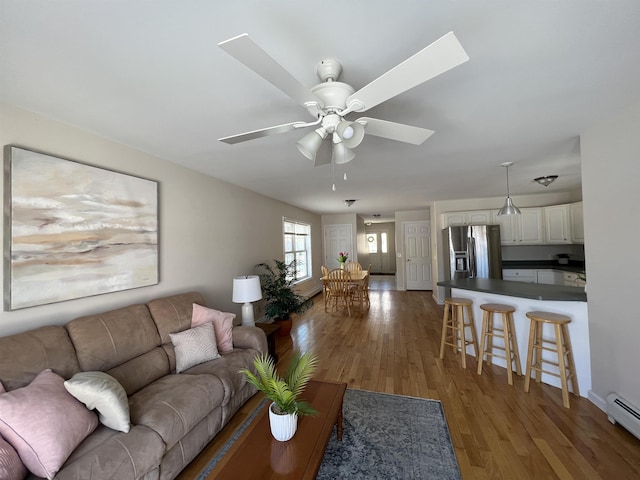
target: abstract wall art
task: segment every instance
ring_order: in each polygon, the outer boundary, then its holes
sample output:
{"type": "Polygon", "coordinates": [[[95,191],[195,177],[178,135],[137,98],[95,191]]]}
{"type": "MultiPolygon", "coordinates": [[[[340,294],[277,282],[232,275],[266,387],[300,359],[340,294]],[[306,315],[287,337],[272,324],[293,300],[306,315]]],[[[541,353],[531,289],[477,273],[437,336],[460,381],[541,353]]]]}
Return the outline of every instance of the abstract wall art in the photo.
{"type": "Polygon", "coordinates": [[[4,192],[4,310],[12,310],[157,284],[158,278],[158,182],[109,170],[13,146],[6,146],[5,151],[4,192]]]}

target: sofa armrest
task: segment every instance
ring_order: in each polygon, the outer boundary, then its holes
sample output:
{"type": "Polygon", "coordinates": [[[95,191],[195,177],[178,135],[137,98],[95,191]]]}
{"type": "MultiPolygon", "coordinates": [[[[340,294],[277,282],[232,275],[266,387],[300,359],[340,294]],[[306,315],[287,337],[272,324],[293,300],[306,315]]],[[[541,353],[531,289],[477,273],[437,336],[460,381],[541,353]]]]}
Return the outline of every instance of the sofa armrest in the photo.
{"type": "Polygon", "coordinates": [[[257,327],[245,326],[235,326],[232,332],[234,348],[251,349],[257,350],[261,353],[267,353],[268,349],[266,335],[263,330],[257,327]]]}

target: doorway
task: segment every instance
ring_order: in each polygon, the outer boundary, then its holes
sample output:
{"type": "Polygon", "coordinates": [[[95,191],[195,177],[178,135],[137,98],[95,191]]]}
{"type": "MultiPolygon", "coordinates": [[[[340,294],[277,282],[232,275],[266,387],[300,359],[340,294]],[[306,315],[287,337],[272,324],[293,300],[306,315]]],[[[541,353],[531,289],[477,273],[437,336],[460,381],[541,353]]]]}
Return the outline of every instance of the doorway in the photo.
{"type": "Polygon", "coordinates": [[[352,224],[340,224],[338,225],[326,225],[324,228],[324,264],[329,270],[339,268],[339,263],[337,259],[339,252],[348,252],[350,260],[355,257],[354,252],[353,245],[352,224]]]}
{"type": "Polygon", "coordinates": [[[366,233],[367,245],[372,274],[394,275],[396,273],[395,252],[395,224],[391,223],[382,223],[367,226],[366,233]]]}
{"type": "Polygon", "coordinates": [[[430,235],[430,222],[424,221],[418,222],[407,222],[403,223],[403,227],[405,250],[405,284],[407,290],[432,290],[431,270],[432,266],[431,262],[430,235]]]}

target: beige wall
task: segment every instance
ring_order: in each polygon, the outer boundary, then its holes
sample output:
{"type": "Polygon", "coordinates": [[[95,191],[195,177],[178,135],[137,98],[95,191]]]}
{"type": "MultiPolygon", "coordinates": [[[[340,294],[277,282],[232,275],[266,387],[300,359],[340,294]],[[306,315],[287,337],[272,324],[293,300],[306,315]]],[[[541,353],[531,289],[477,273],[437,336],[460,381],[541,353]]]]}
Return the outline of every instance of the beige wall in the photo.
{"type": "Polygon", "coordinates": [[[637,345],[640,334],[640,315],[637,302],[640,266],[640,251],[637,246],[640,235],[639,207],[640,195],[638,184],[640,177],[640,102],[584,132],[581,138],[583,197],[585,236],[585,254],[588,276],[588,313],[590,327],[592,390],[600,399],[604,399],[613,390],[640,407],[640,385],[638,370],[640,363],[640,350],[637,345]]]}
{"type": "MultiPolygon", "coordinates": [[[[320,216],[232,185],[44,117],[0,104],[0,142],[4,145],[11,144],[159,181],[159,195],[160,283],[155,286],[0,313],[0,336],[47,324],[61,324],[73,318],[192,289],[201,291],[211,306],[237,313],[240,321],[240,305],[231,303],[231,289],[233,276],[254,273],[253,266],[259,262],[283,258],[282,216],[311,223],[312,232],[313,271],[319,273],[322,253],[320,216]]],[[[315,279],[300,285],[300,292],[306,294],[318,292],[322,285],[315,279]]]]}

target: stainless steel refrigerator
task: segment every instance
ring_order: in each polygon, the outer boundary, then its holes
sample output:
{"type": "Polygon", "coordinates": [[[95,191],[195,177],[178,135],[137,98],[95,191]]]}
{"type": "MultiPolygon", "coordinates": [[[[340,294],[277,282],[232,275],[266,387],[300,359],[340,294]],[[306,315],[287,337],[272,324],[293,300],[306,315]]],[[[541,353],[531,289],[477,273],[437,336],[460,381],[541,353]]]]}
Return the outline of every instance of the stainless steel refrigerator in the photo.
{"type": "Polygon", "coordinates": [[[465,278],[489,278],[502,279],[502,262],[500,232],[500,225],[471,225],[469,226],[452,226],[443,230],[445,276],[446,280],[465,278]]]}

